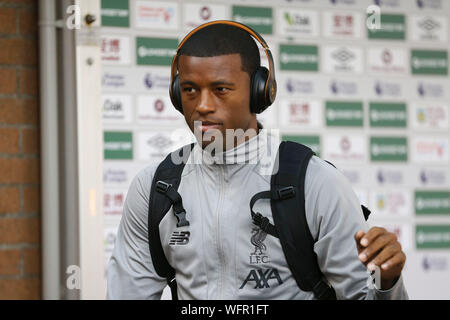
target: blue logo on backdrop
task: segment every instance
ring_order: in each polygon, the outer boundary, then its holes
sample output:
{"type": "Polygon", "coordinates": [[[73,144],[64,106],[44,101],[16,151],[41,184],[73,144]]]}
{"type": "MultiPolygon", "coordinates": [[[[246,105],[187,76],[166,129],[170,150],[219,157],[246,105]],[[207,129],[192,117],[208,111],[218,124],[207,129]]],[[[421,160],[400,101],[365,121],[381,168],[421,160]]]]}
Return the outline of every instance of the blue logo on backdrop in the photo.
{"type": "Polygon", "coordinates": [[[330,84],[330,88],[331,92],[335,95],[349,95],[353,96],[358,94],[358,87],[356,83],[355,82],[347,81],[332,80],[330,84]]]}
{"type": "Polygon", "coordinates": [[[379,184],[385,184],[383,183],[399,185],[398,184],[403,184],[403,174],[401,171],[389,170],[381,170],[381,169],[377,171],[377,180],[379,184]]]}
{"type": "Polygon", "coordinates": [[[423,9],[429,8],[432,9],[442,9],[442,0],[417,0],[417,4],[418,8],[423,9]]]}
{"type": "Polygon", "coordinates": [[[419,83],[418,87],[418,91],[419,95],[423,97],[424,95],[425,97],[425,90],[423,84],[424,83],[419,83]]]}
{"type": "Polygon", "coordinates": [[[375,86],[375,91],[377,95],[381,96],[383,92],[383,90],[382,90],[380,82],[377,82],[375,86]]]}
{"type": "Polygon", "coordinates": [[[374,4],[381,7],[381,6],[398,7],[399,7],[399,0],[373,0],[374,4]]]}
{"type": "Polygon", "coordinates": [[[385,96],[393,97],[397,97],[401,95],[401,88],[400,84],[388,82],[384,82],[378,81],[375,83],[374,90],[376,95],[380,97],[385,96]]]}
{"type": "Polygon", "coordinates": [[[146,89],[151,90],[159,90],[164,91],[168,90],[169,86],[170,80],[168,76],[162,76],[152,73],[146,73],[144,77],[143,82],[145,86],[146,89]]]}
{"type": "Polygon", "coordinates": [[[354,5],[356,0],[330,0],[330,2],[334,5],[338,5],[342,4],[349,5],[354,5]]]}
{"type": "Polygon", "coordinates": [[[428,271],[444,271],[448,270],[448,263],[446,258],[444,257],[439,257],[435,256],[433,257],[429,257],[425,256],[423,259],[422,264],[423,270],[428,271]]]}
{"type": "Polygon", "coordinates": [[[148,74],[145,76],[145,80],[144,81],[147,88],[151,89],[153,85],[153,80],[152,82],[151,76],[152,75],[148,74]]]}
{"type": "Polygon", "coordinates": [[[427,97],[438,98],[442,98],[444,95],[444,90],[442,85],[433,83],[429,83],[419,82],[417,87],[417,91],[419,96],[424,98],[427,97]]]}
{"type": "Polygon", "coordinates": [[[312,81],[289,78],[286,81],[286,89],[288,93],[293,94],[309,94],[313,93],[314,89],[314,85],[312,81]]]}
{"type": "Polygon", "coordinates": [[[336,81],[333,81],[331,84],[331,89],[334,94],[337,94],[338,93],[338,89],[336,81]]]}
{"type": "Polygon", "coordinates": [[[446,181],[446,175],[443,170],[422,169],[419,174],[419,176],[420,182],[424,185],[429,185],[427,184],[436,185],[444,185],[446,181]]]}

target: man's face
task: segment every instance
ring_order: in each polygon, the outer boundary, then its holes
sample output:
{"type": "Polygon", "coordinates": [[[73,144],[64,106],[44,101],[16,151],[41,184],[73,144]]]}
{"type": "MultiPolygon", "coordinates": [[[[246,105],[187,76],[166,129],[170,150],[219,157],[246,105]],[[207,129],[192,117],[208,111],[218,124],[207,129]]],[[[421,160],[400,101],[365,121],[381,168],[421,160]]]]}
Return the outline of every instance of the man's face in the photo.
{"type": "MultiPolygon", "coordinates": [[[[226,129],[241,129],[245,131],[249,129],[257,130],[256,114],[250,113],[250,78],[247,72],[242,71],[241,58],[239,54],[231,54],[212,57],[179,56],[178,65],[183,112],[187,123],[192,132],[194,132],[194,121],[202,121],[202,125],[196,129],[204,133],[208,130],[214,129],[219,130],[222,135],[225,149],[226,137],[226,129]]],[[[212,141],[207,141],[203,138],[202,147],[204,148],[212,141]]]]}

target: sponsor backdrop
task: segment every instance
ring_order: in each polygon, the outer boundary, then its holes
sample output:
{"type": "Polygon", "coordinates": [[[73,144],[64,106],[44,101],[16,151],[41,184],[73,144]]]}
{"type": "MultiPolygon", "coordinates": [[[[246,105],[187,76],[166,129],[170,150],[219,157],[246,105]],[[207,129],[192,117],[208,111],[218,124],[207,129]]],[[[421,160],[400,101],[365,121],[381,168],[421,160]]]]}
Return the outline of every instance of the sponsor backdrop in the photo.
{"type": "Polygon", "coordinates": [[[272,50],[277,70],[279,91],[275,104],[259,117],[266,128],[279,128],[284,139],[301,142],[311,147],[320,156],[334,163],[349,180],[362,203],[370,207],[373,213],[368,223],[383,226],[397,234],[408,256],[404,276],[411,298],[450,298],[448,287],[450,280],[450,121],[449,38],[450,0],[322,0],[194,1],[102,0],[102,47],[103,73],[102,80],[104,136],[104,174],[105,242],[106,258],[110,257],[127,190],[135,174],[142,168],[160,161],[172,150],[193,140],[182,117],[171,105],[168,92],[171,59],[180,40],[191,29],[209,20],[230,19],[247,24],[262,34],[272,50]],[[376,21],[366,10],[369,5],[378,5],[381,10],[380,29],[369,30],[366,23],[376,21]]]}

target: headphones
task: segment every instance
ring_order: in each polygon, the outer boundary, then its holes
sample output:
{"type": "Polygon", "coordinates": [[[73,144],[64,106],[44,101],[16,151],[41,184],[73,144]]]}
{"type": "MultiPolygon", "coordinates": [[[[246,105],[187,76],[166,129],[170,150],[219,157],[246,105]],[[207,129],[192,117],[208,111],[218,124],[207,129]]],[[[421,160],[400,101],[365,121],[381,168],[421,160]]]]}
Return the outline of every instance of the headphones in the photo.
{"type": "Polygon", "coordinates": [[[181,92],[179,79],[179,75],[177,72],[177,60],[179,56],[179,50],[190,37],[198,31],[212,25],[221,24],[234,26],[246,31],[258,41],[263,47],[267,56],[269,64],[269,69],[260,65],[252,76],[250,84],[250,112],[259,114],[274,102],[276,96],[277,86],[275,78],[275,72],[273,58],[270,50],[266,42],[258,33],[247,26],[233,21],[223,20],[219,20],[203,24],[193,30],[182,40],[177,49],[172,61],[171,72],[171,80],[169,90],[170,99],[177,110],[183,114],[181,99],[181,92]]]}

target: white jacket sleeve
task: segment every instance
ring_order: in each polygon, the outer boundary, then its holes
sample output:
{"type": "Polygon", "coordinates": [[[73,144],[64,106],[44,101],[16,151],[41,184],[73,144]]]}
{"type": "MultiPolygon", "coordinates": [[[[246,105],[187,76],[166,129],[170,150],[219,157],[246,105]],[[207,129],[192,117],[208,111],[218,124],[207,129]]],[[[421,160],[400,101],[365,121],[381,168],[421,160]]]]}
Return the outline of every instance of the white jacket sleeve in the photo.
{"type": "Polygon", "coordinates": [[[305,179],[305,205],[307,222],[315,242],[314,249],[318,257],[319,266],[329,283],[334,287],[338,299],[409,299],[401,276],[392,289],[384,291],[369,287],[370,276],[365,266],[360,262],[354,237],[355,233],[359,230],[367,232],[369,228],[364,218],[360,203],[346,178],[336,169],[317,157],[313,157],[309,164],[305,179]]]}
{"type": "Polygon", "coordinates": [[[148,211],[150,191],[153,173],[156,168],[155,166],[150,166],[138,173],[132,182],[127,194],[123,210],[123,215],[119,226],[114,248],[112,255],[108,263],[107,270],[107,299],[160,299],[164,288],[166,285],[166,280],[158,276],[154,270],[151,258],[148,241],[148,211]]]}

